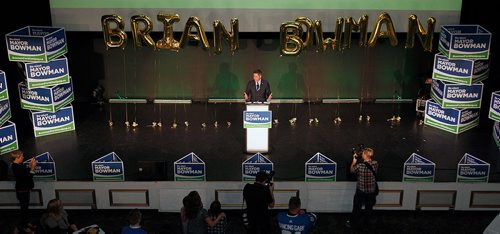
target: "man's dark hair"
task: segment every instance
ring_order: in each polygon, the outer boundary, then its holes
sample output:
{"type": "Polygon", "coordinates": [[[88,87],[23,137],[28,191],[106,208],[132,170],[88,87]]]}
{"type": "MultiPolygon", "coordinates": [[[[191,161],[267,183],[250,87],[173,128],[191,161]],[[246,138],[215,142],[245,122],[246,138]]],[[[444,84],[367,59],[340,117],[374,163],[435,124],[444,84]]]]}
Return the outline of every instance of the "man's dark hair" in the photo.
{"type": "Polygon", "coordinates": [[[268,176],[266,172],[264,171],[260,171],[256,174],[255,181],[258,182],[262,182],[266,181],[266,180],[268,176]]]}
{"type": "Polygon", "coordinates": [[[138,209],[133,209],[135,210],[130,211],[128,218],[128,221],[130,225],[136,225],[140,223],[142,218],[142,214],[141,213],[138,209]]]}
{"type": "Polygon", "coordinates": [[[290,198],[289,203],[289,209],[291,210],[300,209],[301,207],[301,201],[299,197],[294,196],[290,198]]]}
{"type": "Polygon", "coordinates": [[[257,69],[252,72],[255,73],[256,73],[262,76],[262,71],[259,69],[257,69]]]}

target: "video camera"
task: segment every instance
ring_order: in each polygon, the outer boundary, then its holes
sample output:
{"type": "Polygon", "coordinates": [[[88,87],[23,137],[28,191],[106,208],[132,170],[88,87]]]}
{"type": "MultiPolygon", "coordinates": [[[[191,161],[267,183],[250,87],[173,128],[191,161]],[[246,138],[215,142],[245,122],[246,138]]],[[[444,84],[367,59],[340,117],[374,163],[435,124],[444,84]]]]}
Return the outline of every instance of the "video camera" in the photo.
{"type": "Polygon", "coordinates": [[[270,172],[268,175],[266,172],[267,176],[267,177],[265,181],[265,185],[268,186],[272,186],[273,184],[272,182],[273,178],[274,174],[275,176],[275,171],[270,171],[270,172]]]}
{"type": "Polygon", "coordinates": [[[360,144],[359,143],[358,148],[353,147],[352,150],[352,154],[356,156],[354,156],[357,160],[359,156],[362,155],[363,151],[365,147],[364,148],[364,144],[360,144]]]}

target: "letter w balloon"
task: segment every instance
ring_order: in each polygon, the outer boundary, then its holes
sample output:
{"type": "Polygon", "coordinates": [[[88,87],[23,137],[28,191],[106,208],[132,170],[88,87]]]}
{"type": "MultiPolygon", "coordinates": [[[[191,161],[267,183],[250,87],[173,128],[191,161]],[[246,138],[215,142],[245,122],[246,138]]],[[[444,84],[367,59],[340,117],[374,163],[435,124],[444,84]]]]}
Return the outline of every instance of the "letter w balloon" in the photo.
{"type": "Polygon", "coordinates": [[[103,30],[104,40],[106,49],[113,48],[124,48],[125,44],[126,44],[127,36],[124,30],[124,22],[121,16],[115,15],[105,15],[101,17],[101,21],[103,30]]]}

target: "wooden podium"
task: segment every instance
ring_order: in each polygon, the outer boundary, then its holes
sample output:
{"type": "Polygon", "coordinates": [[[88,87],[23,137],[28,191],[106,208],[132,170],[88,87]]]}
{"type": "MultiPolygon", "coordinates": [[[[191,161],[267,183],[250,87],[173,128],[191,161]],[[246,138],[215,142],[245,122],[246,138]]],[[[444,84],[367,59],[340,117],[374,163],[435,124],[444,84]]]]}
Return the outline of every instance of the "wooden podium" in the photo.
{"type": "Polygon", "coordinates": [[[246,153],[267,153],[269,150],[269,129],[272,125],[272,114],[269,110],[269,102],[264,102],[262,103],[247,103],[246,108],[243,115],[244,127],[246,130],[246,153]]]}

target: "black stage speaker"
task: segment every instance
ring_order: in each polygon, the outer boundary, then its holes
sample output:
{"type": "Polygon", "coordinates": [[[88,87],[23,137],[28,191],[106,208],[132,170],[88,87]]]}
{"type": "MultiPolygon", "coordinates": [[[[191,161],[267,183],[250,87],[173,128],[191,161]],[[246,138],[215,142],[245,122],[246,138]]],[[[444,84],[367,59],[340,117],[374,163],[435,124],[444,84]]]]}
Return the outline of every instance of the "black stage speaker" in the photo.
{"type": "Polygon", "coordinates": [[[138,180],[145,181],[154,181],[167,180],[167,163],[164,161],[138,161],[138,180]]]}

